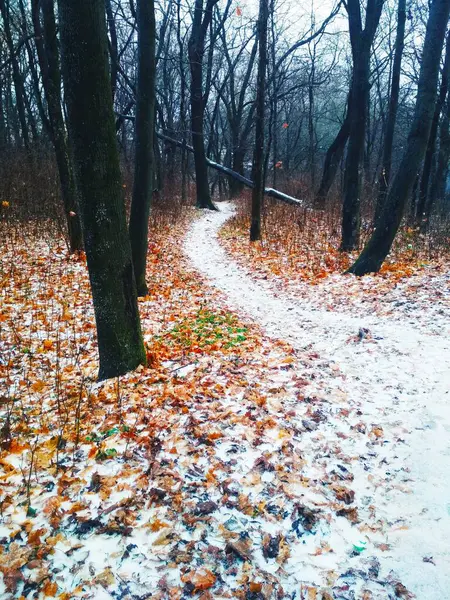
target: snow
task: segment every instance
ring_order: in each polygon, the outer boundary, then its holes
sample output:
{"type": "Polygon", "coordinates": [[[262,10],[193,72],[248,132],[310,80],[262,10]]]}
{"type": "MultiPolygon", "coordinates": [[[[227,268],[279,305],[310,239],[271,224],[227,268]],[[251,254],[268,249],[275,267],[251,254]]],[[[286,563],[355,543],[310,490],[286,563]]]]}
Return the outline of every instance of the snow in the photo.
{"type": "MultiPolygon", "coordinates": [[[[223,293],[225,305],[261,325],[266,333],[274,338],[285,340],[298,350],[311,349],[343,373],[338,386],[330,386],[328,400],[335,415],[347,409],[349,427],[368,427],[371,444],[342,431],[342,418],[329,419],[314,431],[305,433],[302,438],[303,453],[310,458],[317,469],[334,468],[337,462],[351,464],[354,480],[351,485],[355,492],[360,517],[367,526],[365,533],[341,517],[329,525],[334,529],[325,536],[335,552],[325,555],[329,568],[354,567],[344,550],[353,538],[368,541],[366,555],[378,559],[384,576],[398,579],[421,600],[441,600],[450,594],[450,489],[447,481],[450,470],[450,326],[446,311],[432,311],[432,318],[415,318],[412,313],[406,322],[402,316],[383,317],[368,315],[364,309],[348,312],[320,309],[320,288],[310,287],[310,297],[304,293],[301,299],[282,291],[270,281],[255,281],[249,272],[236,264],[219,244],[218,230],[233,213],[232,205],[222,204],[220,212],[206,212],[192,226],[185,241],[185,251],[192,264],[207,281],[223,293]],[[366,340],[357,338],[360,327],[370,330],[366,340]]],[[[309,565],[305,553],[296,548],[286,566],[287,573],[301,570],[303,576],[312,580],[317,572],[317,561],[309,565]]]]}

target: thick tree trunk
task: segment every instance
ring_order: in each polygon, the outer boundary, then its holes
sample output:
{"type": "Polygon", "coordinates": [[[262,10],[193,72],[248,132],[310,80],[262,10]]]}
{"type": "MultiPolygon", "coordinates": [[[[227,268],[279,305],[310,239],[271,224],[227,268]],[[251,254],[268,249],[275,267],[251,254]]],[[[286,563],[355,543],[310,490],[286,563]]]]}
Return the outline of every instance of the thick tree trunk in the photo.
{"type": "Polygon", "coordinates": [[[156,35],[154,0],[138,0],[136,5],[137,13],[138,47],[138,66],[136,112],[135,127],[135,170],[129,229],[134,269],[138,296],[144,296],[148,294],[148,290],[146,282],[146,272],[148,241],[148,226],[154,178],[154,144],[156,61],[155,57],[156,35]]]}
{"type": "Polygon", "coordinates": [[[204,113],[205,105],[203,91],[203,61],[205,49],[205,40],[207,31],[212,19],[212,9],[219,0],[207,0],[207,6],[203,11],[203,0],[195,0],[194,17],[188,47],[188,51],[190,64],[191,80],[190,88],[192,143],[194,150],[194,158],[196,181],[197,207],[216,210],[210,196],[204,137],[204,113]]]}
{"type": "Polygon", "coordinates": [[[399,0],[397,19],[397,26],[391,86],[388,116],[386,126],[381,173],[374,222],[376,222],[383,208],[390,180],[392,160],[392,152],[395,126],[398,107],[400,83],[401,66],[404,44],[406,16],[406,0],[399,0]]]}
{"type": "Polygon", "coordinates": [[[60,181],[62,197],[67,224],[70,252],[76,252],[83,249],[83,244],[80,218],[77,203],[73,169],[70,159],[61,102],[61,80],[58,43],[53,0],[33,0],[32,7],[34,28],[40,68],[49,117],[50,134],[54,148],[60,181]],[[39,12],[39,7],[41,7],[43,18],[43,27],[41,27],[39,12]]]}
{"type": "Polygon", "coordinates": [[[430,7],[422,58],[414,117],[407,143],[406,150],[397,173],[392,183],[376,228],[362,253],[348,271],[360,276],[372,272],[377,272],[380,268],[389,252],[402,219],[407,200],[410,194],[416,175],[424,156],[436,102],[436,91],[439,73],[439,66],[450,10],[450,0],[434,0],[430,7]]]}
{"type": "Polygon", "coordinates": [[[83,233],[95,313],[100,361],[99,380],[121,375],[144,363],[146,358],[141,331],[130,243],[127,230],[109,73],[105,5],[104,0],[58,0],[61,37],[63,71],[70,137],[73,147],[75,172],[81,210],[83,233]]]}
{"type": "Polygon", "coordinates": [[[380,18],[383,0],[367,0],[365,26],[362,30],[360,0],[348,0],[347,7],[353,60],[352,95],[351,103],[349,140],[344,175],[344,193],[343,202],[341,251],[351,251],[358,248],[360,239],[361,203],[361,170],[364,153],[365,134],[370,87],[369,82],[371,47],[380,18]]]}
{"type": "Polygon", "coordinates": [[[264,182],[265,177],[264,158],[265,95],[265,90],[267,63],[267,34],[269,10],[269,4],[268,0],[260,0],[258,24],[258,32],[259,54],[258,63],[257,86],[255,124],[255,143],[253,160],[252,177],[254,184],[252,195],[252,206],[250,236],[250,241],[256,241],[261,239],[261,213],[265,187],[264,182]]]}
{"type": "Polygon", "coordinates": [[[325,207],[326,199],[330,189],[335,179],[337,171],[343,155],[350,131],[351,91],[350,89],[347,104],[347,111],[343,122],[339,131],[334,140],[328,149],[325,158],[321,182],[314,201],[314,208],[322,211],[325,207]]]}

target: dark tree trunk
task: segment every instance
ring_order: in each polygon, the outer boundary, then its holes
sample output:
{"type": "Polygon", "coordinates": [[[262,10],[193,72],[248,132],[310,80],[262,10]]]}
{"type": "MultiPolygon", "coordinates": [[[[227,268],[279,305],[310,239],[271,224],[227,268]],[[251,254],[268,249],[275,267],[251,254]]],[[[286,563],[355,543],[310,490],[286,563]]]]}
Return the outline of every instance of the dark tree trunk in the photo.
{"type": "Polygon", "coordinates": [[[359,257],[348,271],[360,276],[372,272],[378,272],[390,250],[403,216],[407,200],[411,192],[415,177],[424,156],[436,102],[436,94],[439,72],[439,67],[450,10],[450,0],[434,0],[430,6],[430,12],[427,25],[420,72],[414,117],[407,143],[406,150],[397,173],[393,180],[375,230],[366,246],[359,257]]]}
{"type": "Polygon", "coordinates": [[[203,7],[203,0],[195,0],[194,17],[188,47],[191,77],[191,83],[190,87],[192,143],[194,150],[194,157],[196,180],[197,204],[198,208],[216,209],[210,196],[204,137],[204,121],[205,101],[203,91],[203,61],[205,49],[205,42],[207,31],[212,19],[212,9],[219,0],[207,0],[206,8],[203,7]]]}
{"type": "Polygon", "coordinates": [[[96,321],[100,363],[99,380],[121,375],[147,362],[141,331],[130,243],[128,235],[116,137],[109,71],[107,37],[104,0],[58,0],[60,23],[63,71],[70,138],[73,145],[74,164],[82,219],[82,225],[96,321]]]}
{"type": "Polygon", "coordinates": [[[389,104],[389,108],[386,126],[381,173],[374,222],[376,222],[382,210],[386,196],[390,180],[392,160],[392,152],[395,126],[398,107],[400,83],[401,66],[404,44],[406,16],[406,0],[399,0],[397,19],[397,26],[391,86],[391,90],[389,104]]]}
{"type": "Polygon", "coordinates": [[[315,209],[324,210],[327,196],[336,176],[337,171],[343,155],[350,131],[350,123],[351,101],[352,92],[350,90],[347,102],[347,111],[343,122],[339,131],[334,140],[328,149],[325,158],[321,182],[314,203],[315,209]]]}
{"type": "Polygon", "coordinates": [[[353,63],[353,73],[351,90],[352,96],[351,103],[349,140],[344,175],[344,182],[341,250],[346,251],[355,250],[359,245],[360,234],[361,170],[364,153],[365,134],[370,87],[369,80],[371,47],[379,21],[384,0],[367,0],[365,28],[362,28],[361,11],[359,0],[348,0],[347,6],[353,63]]]}
{"type": "Polygon", "coordinates": [[[261,213],[265,187],[264,182],[265,177],[264,156],[265,98],[265,89],[267,65],[267,36],[269,9],[269,4],[268,0],[260,0],[259,8],[258,27],[258,37],[259,49],[257,83],[255,123],[255,143],[253,160],[252,177],[254,183],[254,187],[252,193],[252,208],[250,234],[250,241],[256,241],[261,239],[261,213]]]}
{"type": "Polygon", "coordinates": [[[138,44],[138,65],[135,134],[135,174],[129,228],[134,269],[138,296],[144,296],[148,294],[148,290],[146,282],[146,272],[148,241],[148,225],[154,177],[154,152],[155,96],[156,66],[155,52],[156,44],[156,28],[155,21],[154,0],[137,0],[136,8],[137,16],[138,44]]]}
{"type": "Polygon", "coordinates": [[[424,232],[427,227],[426,218],[427,220],[426,208],[428,201],[429,186],[432,170],[438,131],[440,115],[446,98],[449,85],[450,65],[450,35],[447,35],[446,52],[439,95],[437,99],[426,150],[419,191],[419,196],[416,211],[416,221],[424,232]]]}
{"type": "Polygon", "coordinates": [[[61,79],[58,43],[53,0],[33,0],[32,6],[34,30],[36,37],[36,44],[44,91],[48,109],[50,134],[54,148],[60,181],[61,192],[68,229],[69,244],[71,252],[83,250],[83,244],[80,218],[78,211],[74,178],[72,165],[70,160],[61,101],[61,79]],[[43,28],[40,21],[39,8],[41,8],[43,17],[43,28]]]}

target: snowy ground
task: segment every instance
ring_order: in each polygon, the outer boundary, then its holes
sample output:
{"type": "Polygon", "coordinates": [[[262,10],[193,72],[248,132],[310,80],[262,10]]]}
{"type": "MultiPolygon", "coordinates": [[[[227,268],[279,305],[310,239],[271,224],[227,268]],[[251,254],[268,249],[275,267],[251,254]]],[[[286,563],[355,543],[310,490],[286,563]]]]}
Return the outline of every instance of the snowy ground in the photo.
{"type": "MultiPolygon", "coordinates": [[[[193,265],[211,284],[223,292],[228,306],[261,325],[268,335],[288,341],[299,351],[312,350],[342,373],[329,388],[329,416],[302,439],[301,448],[312,478],[336,469],[338,463],[346,465],[355,497],[348,505],[357,508],[358,517],[353,525],[345,519],[331,520],[327,535],[332,551],[326,554],[326,568],[341,574],[348,570],[347,583],[359,576],[347,550],[353,542],[366,542],[366,547],[362,554],[381,566],[379,577],[399,581],[420,600],[441,600],[450,596],[450,489],[447,481],[450,471],[450,324],[447,308],[437,311],[430,307],[430,318],[415,318],[413,313],[406,319],[401,311],[388,317],[368,316],[366,309],[342,312],[320,309],[320,288],[311,288],[311,297],[303,290],[301,295],[283,293],[272,281],[254,281],[246,270],[234,263],[219,243],[218,230],[233,212],[229,205],[221,205],[221,212],[204,214],[192,227],[186,239],[185,250],[193,265]],[[341,428],[344,415],[348,430],[341,428]]],[[[286,576],[290,582],[319,579],[324,567],[297,548],[288,563],[286,576]]],[[[395,592],[398,597],[410,597],[399,584],[395,592]]],[[[449,280],[443,280],[444,290],[449,280]]]]}

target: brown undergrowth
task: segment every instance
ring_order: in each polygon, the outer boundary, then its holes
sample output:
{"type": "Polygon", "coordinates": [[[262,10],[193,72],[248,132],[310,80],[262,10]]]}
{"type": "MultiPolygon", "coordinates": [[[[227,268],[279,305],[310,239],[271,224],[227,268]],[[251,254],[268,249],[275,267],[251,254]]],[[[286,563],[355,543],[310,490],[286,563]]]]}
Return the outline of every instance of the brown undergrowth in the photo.
{"type": "MultiPolygon", "coordinates": [[[[340,211],[335,202],[325,211],[319,211],[306,207],[296,207],[269,200],[265,201],[262,241],[251,244],[249,240],[250,214],[250,197],[247,192],[236,203],[236,213],[221,230],[221,237],[224,244],[236,259],[261,275],[276,276],[290,282],[295,281],[318,283],[331,275],[343,273],[357,257],[357,253],[339,252],[341,231],[340,226],[340,211]]],[[[401,229],[395,241],[392,251],[382,268],[379,276],[394,283],[400,279],[419,273],[425,269],[435,268],[439,271],[445,270],[450,260],[450,230],[446,230],[444,225],[438,229],[432,229],[428,235],[420,234],[419,230],[405,224],[401,229]]],[[[370,221],[367,217],[363,219],[361,234],[361,248],[368,239],[371,231],[370,221]]]]}

